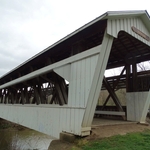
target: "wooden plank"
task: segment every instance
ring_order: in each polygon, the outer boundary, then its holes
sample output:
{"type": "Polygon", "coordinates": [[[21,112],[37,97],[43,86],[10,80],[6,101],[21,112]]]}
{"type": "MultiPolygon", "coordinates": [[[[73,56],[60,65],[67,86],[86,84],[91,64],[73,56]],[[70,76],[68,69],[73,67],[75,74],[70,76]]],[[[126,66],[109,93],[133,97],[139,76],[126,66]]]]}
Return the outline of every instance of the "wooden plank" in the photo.
{"type": "Polygon", "coordinates": [[[38,91],[41,104],[44,104],[46,100],[46,97],[44,97],[42,90],[41,86],[42,88],[42,82],[41,84],[39,80],[41,79],[38,80],[38,85],[37,89],[38,91]]]}
{"type": "Polygon", "coordinates": [[[56,92],[57,91],[53,92],[52,97],[50,103],[51,104],[55,103],[56,105],[56,92]]]}
{"type": "Polygon", "coordinates": [[[15,99],[16,99],[16,103],[19,104],[20,103],[19,98],[20,100],[20,89],[17,90],[19,91],[17,91],[15,99]]]}
{"type": "Polygon", "coordinates": [[[133,25],[131,28],[133,31],[134,32],[148,41],[150,41],[150,37],[135,27],[133,25]]]}
{"type": "Polygon", "coordinates": [[[133,76],[132,80],[133,78],[133,92],[136,92],[138,90],[137,83],[137,68],[136,63],[133,63],[132,66],[133,76]]]}
{"type": "Polygon", "coordinates": [[[59,82],[61,89],[64,99],[65,104],[69,103],[68,102],[68,88],[66,83],[64,79],[60,77],[59,78],[59,82]]]}
{"type": "Polygon", "coordinates": [[[3,95],[4,89],[1,89],[0,92],[0,103],[3,103],[3,95]]]}
{"type": "Polygon", "coordinates": [[[64,79],[59,76],[55,73],[53,73],[52,76],[53,76],[53,80],[56,81],[54,83],[57,95],[59,99],[59,103],[60,105],[67,104],[68,98],[67,91],[67,87],[66,87],[64,79]]]}
{"type": "Polygon", "coordinates": [[[105,76],[103,80],[106,88],[110,94],[119,111],[123,111],[123,109],[120,102],[119,101],[119,100],[113,89],[112,89],[110,85],[106,79],[105,76]]]}
{"type": "Polygon", "coordinates": [[[102,111],[104,109],[106,105],[109,100],[109,98],[112,96],[109,94],[104,103],[101,109],[102,111]]]}
{"type": "Polygon", "coordinates": [[[131,88],[130,90],[130,75],[131,71],[130,66],[129,64],[126,64],[126,92],[130,92],[131,88]]]}
{"type": "Polygon", "coordinates": [[[14,104],[15,102],[15,98],[14,100],[15,96],[14,98],[15,92],[16,91],[12,90],[11,95],[11,103],[14,104]]]}
{"type": "Polygon", "coordinates": [[[21,94],[21,100],[22,104],[25,104],[26,102],[25,94],[23,93],[25,93],[23,88],[22,87],[21,94]]]}
{"type": "Polygon", "coordinates": [[[8,93],[9,95],[8,91],[9,93],[8,88],[5,93],[5,98],[4,103],[7,104],[8,104],[8,95],[9,97],[8,93]]]}
{"type": "Polygon", "coordinates": [[[125,116],[125,112],[121,112],[113,111],[95,111],[95,114],[99,114],[108,115],[114,115],[121,116],[125,116]]]}
{"type": "Polygon", "coordinates": [[[110,52],[113,41],[113,37],[110,36],[105,32],[103,39],[101,48],[99,57],[97,63],[94,75],[93,81],[91,86],[87,103],[87,107],[86,107],[84,116],[82,124],[82,127],[86,127],[91,126],[91,125],[93,118],[95,110],[99,95],[101,89],[102,81],[104,74],[104,72],[106,68],[106,66],[110,52]]]}
{"type": "MultiPolygon", "coordinates": [[[[124,67],[121,72],[119,76],[117,76],[117,81],[116,79],[114,86],[113,84],[113,89],[114,91],[117,86],[120,80],[120,78],[123,74],[125,70],[125,67],[124,67]]],[[[110,92],[106,100],[103,105],[102,110],[103,110],[107,103],[110,97],[111,97],[110,92]]],[[[107,80],[107,79],[106,78],[106,80],[107,80]]]]}
{"type": "Polygon", "coordinates": [[[37,89],[36,85],[34,85],[34,97],[37,105],[39,105],[41,103],[40,98],[38,91],[38,87],[37,89]]]}

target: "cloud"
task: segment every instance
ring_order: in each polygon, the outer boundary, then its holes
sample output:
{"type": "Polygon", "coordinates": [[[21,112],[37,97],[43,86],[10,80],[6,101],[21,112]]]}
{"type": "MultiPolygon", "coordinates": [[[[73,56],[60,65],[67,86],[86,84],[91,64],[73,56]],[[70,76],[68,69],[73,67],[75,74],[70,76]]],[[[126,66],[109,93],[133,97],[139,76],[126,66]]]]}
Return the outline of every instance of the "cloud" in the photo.
{"type": "Polygon", "coordinates": [[[87,0],[78,0],[74,1],[66,0],[60,1],[62,0],[53,0],[55,1],[45,0],[1,0],[0,3],[0,60],[4,60],[0,64],[0,76],[8,70],[10,70],[39,52],[75,30],[95,18],[109,10],[118,10],[141,9],[146,9],[150,2],[148,1],[144,3],[141,1],[137,1],[133,0],[132,3],[128,0],[121,2],[121,4],[119,0],[113,1],[106,1],[101,2],[100,0],[93,0],[95,1],[87,0]]]}

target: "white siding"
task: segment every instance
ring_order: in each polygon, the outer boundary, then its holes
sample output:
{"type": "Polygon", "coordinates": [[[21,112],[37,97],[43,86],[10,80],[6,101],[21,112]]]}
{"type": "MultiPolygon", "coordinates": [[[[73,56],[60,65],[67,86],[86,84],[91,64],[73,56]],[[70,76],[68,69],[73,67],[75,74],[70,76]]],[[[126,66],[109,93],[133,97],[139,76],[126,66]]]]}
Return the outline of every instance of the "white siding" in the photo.
{"type": "Polygon", "coordinates": [[[134,37],[150,46],[150,42],[146,40],[145,39],[134,32],[132,31],[131,27],[133,26],[140,30],[141,31],[145,34],[150,37],[150,34],[146,27],[143,23],[141,19],[137,17],[133,17],[135,18],[129,18],[113,19],[108,19],[107,26],[107,33],[117,38],[118,34],[120,31],[124,31],[128,33],[134,37]]]}
{"type": "Polygon", "coordinates": [[[98,46],[89,51],[84,52],[80,55],[78,54],[74,56],[63,61],[62,67],[60,63],[53,68],[54,71],[63,77],[69,80],[69,89],[68,104],[63,106],[55,105],[47,105],[41,104],[37,106],[33,104],[27,105],[29,104],[23,105],[6,105],[0,104],[0,117],[5,119],[22,125],[30,128],[50,135],[56,138],[60,138],[59,137],[60,132],[66,132],[71,133],[77,135],[82,135],[82,129],[85,135],[90,134],[90,128],[83,129],[81,126],[88,98],[90,89],[98,59],[101,50],[101,46],[98,46]]]}
{"type": "Polygon", "coordinates": [[[49,135],[56,138],[60,138],[59,137],[60,132],[64,131],[65,132],[72,133],[77,135],[81,135],[81,127],[77,124],[80,122],[82,122],[82,117],[84,113],[84,109],[80,108],[70,108],[67,106],[63,106],[49,105],[51,106],[43,105],[37,106],[32,104],[32,105],[8,105],[1,104],[0,107],[0,118],[2,118],[21,125],[25,126],[38,131],[49,135]],[[72,111],[74,115],[75,116],[71,116],[70,112],[72,111]],[[73,121],[77,118],[77,122],[73,121]],[[74,122],[72,125],[72,121],[74,122]],[[81,116],[78,115],[80,114],[81,116]]]}
{"type": "Polygon", "coordinates": [[[97,61],[99,54],[93,56],[91,56],[73,63],[71,65],[71,75],[69,87],[69,93],[68,106],[82,107],[86,107],[87,100],[89,93],[93,77],[97,63],[97,61]]]}
{"type": "Polygon", "coordinates": [[[71,67],[70,66],[72,65],[68,64],[63,66],[62,66],[54,69],[55,72],[59,75],[65,79],[69,82],[70,82],[70,74],[71,68],[70,70],[71,67]]]}
{"type": "Polygon", "coordinates": [[[97,63],[98,55],[100,54],[97,54],[78,61],[72,63],[71,66],[71,74],[69,86],[69,90],[68,105],[70,107],[75,107],[84,108],[84,112],[82,109],[70,109],[70,132],[74,133],[78,135],[81,134],[81,126],[85,109],[87,102],[88,97],[95,70],[95,68],[97,63]]]}
{"type": "Polygon", "coordinates": [[[127,106],[127,120],[131,121],[144,122],[145,122],[146,118],[146,114],[147,114],[150,103],[150,92],[130,92],[132,93],[128,93],[126,94],[127,106]]]}
{"type": "MultiPolygon", "coordinates": [[[[96,106],[100,92],[103,78],[107,63],[111,48],[113,40],[113,37],[108,35],[106,32],[105,32],[101,48],[101,51],[96,64],[96,68],[95,68],[93,80],[91,86],[89,86],[88,93],[89,91],[88,98],[87,96],[88,100],[87,103],[83,120],[82,125],[82,127],[91,127],[91,125],[93,118],[96,106]]],[[[93,60],[92,62],[94,62],[93,60]]]]}

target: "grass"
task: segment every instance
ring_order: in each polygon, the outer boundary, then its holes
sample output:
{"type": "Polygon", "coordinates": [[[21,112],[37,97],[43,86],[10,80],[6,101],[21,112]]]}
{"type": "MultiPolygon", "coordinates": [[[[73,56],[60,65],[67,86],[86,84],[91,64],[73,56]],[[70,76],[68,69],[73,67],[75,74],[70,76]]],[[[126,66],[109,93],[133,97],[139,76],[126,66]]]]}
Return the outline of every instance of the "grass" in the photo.
{"type": "Polygon", "coordinates": [[[77,145],[83,150],[150,150],[150,130],[146,130],[146,131],[139,133],[131,133],[121,136],[123,135],[119,135],[108,138],[102,139],[95,141],[89,142],[83,142],[83,144],[77,145]]]}

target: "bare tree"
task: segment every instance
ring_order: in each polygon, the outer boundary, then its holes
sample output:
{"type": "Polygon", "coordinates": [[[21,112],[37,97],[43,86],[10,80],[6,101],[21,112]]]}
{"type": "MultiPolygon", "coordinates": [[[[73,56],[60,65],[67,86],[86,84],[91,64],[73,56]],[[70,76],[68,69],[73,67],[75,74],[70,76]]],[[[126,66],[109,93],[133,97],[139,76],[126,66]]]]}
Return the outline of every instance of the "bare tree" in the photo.
{"type": "Polygon", "coordinates": [[[138,64],[137,65],[139,71],[143,71],[150,70],[150,61],[145,61],[147,62],[142,62],[138,64]]]}

